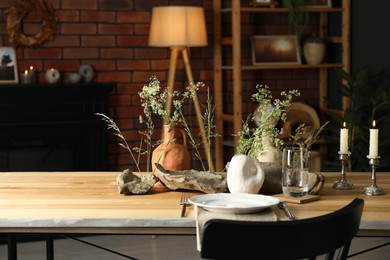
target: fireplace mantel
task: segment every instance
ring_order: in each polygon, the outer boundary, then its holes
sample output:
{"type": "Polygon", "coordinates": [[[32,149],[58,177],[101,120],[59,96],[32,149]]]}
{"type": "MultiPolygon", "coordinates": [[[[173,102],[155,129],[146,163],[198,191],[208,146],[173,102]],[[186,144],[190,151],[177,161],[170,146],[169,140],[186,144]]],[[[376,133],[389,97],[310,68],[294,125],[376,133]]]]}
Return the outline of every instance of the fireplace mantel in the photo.
{"type": "Polygon", "coordinates": [[[106,125],[95,113],[108,113],[108,97],[115,84],[51,84],[17,85],[0,85],[0,171],[51,171],[72,170],[76,171],[107,170],[108,146],[106,125]]]}

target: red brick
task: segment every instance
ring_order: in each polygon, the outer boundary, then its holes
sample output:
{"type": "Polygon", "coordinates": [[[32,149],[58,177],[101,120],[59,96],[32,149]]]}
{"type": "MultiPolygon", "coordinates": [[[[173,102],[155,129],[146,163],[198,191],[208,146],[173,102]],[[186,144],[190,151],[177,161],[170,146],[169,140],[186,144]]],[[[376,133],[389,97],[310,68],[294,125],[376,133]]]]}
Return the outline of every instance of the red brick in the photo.
{"type": "Polygon", "coordinates": [[[23,23],[23,27],[22,31],[25,35],[30,36],[30,35],[32,36],[40,32],[42,26],[40,25],[42,24],[34,23],[23,23]]]}
{"type": "Polygon", "coordinates": [[[114,12],[96,11],[81,11],[80,16],[80,20],[83,22],[114,22],[115,20],[115,14],[114,12]]]}
{"type": "Polygon", "coordinates": [[[62,47],[79,46],[80,44],[80,36],[66,35],[55,35],[53,40],[46,43],[45,44],[46,47],[62,47]]]}
{"type": "Polygon", "coordinates": [[[150,77],[154,75],[161,81],[164,81],[166,78],[166,73],[164,72],[150,72],[152,71],[144,72],[137,71],[133,73],[132,81],[135,82],[145,82],[143,83],[149,82],[150,77]]]}
{"type": "Polygon", "coordinates": [[[61,49],[59,48],[41,48],[37,49],[24,49],[23,51],[23,55],[25,59],[60,59],[62,58],[61,53],[61,49]]]}
{"type": "Polygon", "coordinates": [[[150,70],[150,61],[148,60],[119,60],[118,63],[118,69],[121,70],[150,70]]]}
{"type": "Polygon", "coordinates": [[[129,82],[125,84],[126,83],[121,83],[117,84],[116,91],[117,94],[132,94],[137,93],[142,90],[143,85],[138,83],[129,83],[132,81],[129,81],[129,82]]]}
{"type": "Polygon", "coordinates": [[[117,45],[120,46],[131,46],[129,47],[141,46],[143,47],[148,45],[149,36],[118,36],[117,39],[117,45]]]}
{"type": "Polygon", "coordinates": [[[150,24],[134,24],[134,34],[139,35],[149,35],[150,29],[150,24]]]}
{"type": "Polygon", "coordinates": [[[98,59],[96,60],[84,60],[84,64],[90,64],[95,70],[100,71],[109,71],[116,70],[116,62],[113,60],[102,60],[98,59]]]}
{"type": "Polygon", "coordinates": [[[132,10],[133,8],[133,0],[114,0],[116,1],[110,0],[99,0],[99,5],[101,9],[106,10],[132,10]]]}
{"type": "Polygon", "coordinates": [[[102,58],[132,58],[134,57],[133,50],[129,48],[103,48],[105,49],[101,49],[100,54],[102,58]]]}
{"type": "Polygon", "coordinates": [[[76,9],[80,10],[87,9],[97,9],[97,0],[78,0],[76,1],[62,0],[62,8],[65,9],[76,9]]]}
{"type": "Polygon", "coordinates": [[[131,34],[133,33],[133,29],[132,25],[126,24],[99,24],[98,26],[98,30],[99,34],[110,34],[108,35],[115,34],[113,35],[122,34],[131,34]]]}
{"type": "Polygon", "coordinates": [[[152,60],[150,61],[151,65],[151,69],[154,70],[165,70],[169,69],[169,60],[165,59],[163,60],[152,60]]]}
{"type": "Polygon", "coordinates": [[[30,68],[32,65],[37,72],[42,70],[42,61],[40,60],[20,60],[16,63],[18,63],[18,70],[22,72],[25,70],[30,68]]]}
{"type": "Polygon", "coordinates": [[[84,46],[90,47],[91,46],[104,46],[102,47],[111,46],[115,46],[115,37],[113,36],[82,36],[81,41],[81,45],[84,46]]]}
{"type": "Polygon", "coordinates": [[[157,59],[168,58],[169,60],[169,48],[161,47],[152,47],[150,48],[139,48],[135,49],[135,54],[134,58],[139,59],[157,59]]]}
{"type": "Polygon", "coordinates": [[[110,98],[110,105],[115,107],[116,106],[127,106],[131,104],[131,99],[129,95],[111,95],[110,98]]]}
{"type": "Polygon", "coordinates": [[[68,71],[77,72],[80,66],[80,62],[76,60],[63,60],[57,61],[59,60],[55,60],[53,61],[46,61],[44,62],[44,66],[45,70],[47,70],[51,68],[55,68],[61,71],[68,71]]]}
{"type": "Polygon", "coordinates": [[[101,72],[97,74],[98,78],[98,82],[130,82],[131,80],[131,72],[101,72]]]}
{"type": "Polygon", "coordinates": [[[96,48],[64,48],[63,51],[64,59],[75,59],[92,58],[96,58],[99,56],[98,53],[98,49],[96,48]]]}
{"type": "Polygon", "coordinates": [[[64,22],[80,22],[79,11],[67,10],[59,10],[61,11],[56,11],[56,14],[58,18],[59,22],[63,23],[64,22]]]}
{"type": "Polygon", "coordinates": [[[150,23],[150,12],[118,12],[117,15],[117,21],[120,23],[150,23]]]}
{"type": "Polygon", "coordinates": [[[46,1],[49,5],[50,6],[51,6],[56,9],[60,8],[60,1],[62,0],[46,0],[46,1]]]}
{"type": "Polygon", "coordinates": [[[115,117],[118,118],[126,118],[137,117],[137,119],[142,112],[143,114],[143,109],[141,108],[136,108],[129,106],[125,106],[127,107],[121,106],[123,107],[119,107],[115,108],[115,117]]]}
{"type": "Polygon", "coordinates": [[[64,34],[96,34],[97,31],[96,24],[89,23],[89,24],[86,23],[82,24],[76,23],[78,24],[65,23],[61,25],[61,33],[64,34]]]}

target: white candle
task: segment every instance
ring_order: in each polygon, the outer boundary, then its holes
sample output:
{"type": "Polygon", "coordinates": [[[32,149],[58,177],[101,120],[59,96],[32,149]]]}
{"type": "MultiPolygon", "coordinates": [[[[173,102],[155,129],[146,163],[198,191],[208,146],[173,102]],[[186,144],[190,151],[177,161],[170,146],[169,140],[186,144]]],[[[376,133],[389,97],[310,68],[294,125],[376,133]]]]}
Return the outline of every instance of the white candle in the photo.
{"type": "Polygon", "coordinates": [[[374,119],[373,124],[373,128],[370,129],[370,134],[369,151],[369,158],[378,158],[378,140],[379,130],[375,128],[376,123],[374,119]]]}
{"type": "Polygon", "coordinates": [[[30,76],[28,72],[28,70],[25,70],[23,74],[21,76],[21,84],[30,84],[31,82],[30,76]]]}
{"type": "Polygon", "coordinates": [[[340,129],[340,154],[347,154],[348,152],[348,129],[346,128],[346,124],[344,121],[343,128],[340,129]]]}

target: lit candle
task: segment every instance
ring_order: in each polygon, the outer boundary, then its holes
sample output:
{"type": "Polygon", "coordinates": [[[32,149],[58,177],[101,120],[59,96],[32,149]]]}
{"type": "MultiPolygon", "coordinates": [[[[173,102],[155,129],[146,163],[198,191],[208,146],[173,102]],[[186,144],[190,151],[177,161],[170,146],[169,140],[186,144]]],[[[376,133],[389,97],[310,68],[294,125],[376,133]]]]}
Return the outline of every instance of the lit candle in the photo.
{"type": "Polygon", "coordinates": [[[380,130],[376,129],[376,124],[375,119],[372,124],[372,128],[370,130],[370,134],[369,151],[369,158],[378,158],[378,137],[379,131],[380,130]]]}
{"type": "Polygon", "coordinates": [[[30,70],[29,71],[31,83],[36,83],[36,74],[33,66],[30,66],[30,70]]]}
{"type": "Polygon", "coordinates": [[[347,154],[348,152],[348,129],[346,128],[346,124],[344,121],[343,126],[344,127],[340,129],[340,154],[347,154]]]}
{"type": "Polygon", "coordinates": [[[21,76],[21,84],[30,84],[31,82],[31,80],[28,70],[25,70],[23,74],[21,76]]]}

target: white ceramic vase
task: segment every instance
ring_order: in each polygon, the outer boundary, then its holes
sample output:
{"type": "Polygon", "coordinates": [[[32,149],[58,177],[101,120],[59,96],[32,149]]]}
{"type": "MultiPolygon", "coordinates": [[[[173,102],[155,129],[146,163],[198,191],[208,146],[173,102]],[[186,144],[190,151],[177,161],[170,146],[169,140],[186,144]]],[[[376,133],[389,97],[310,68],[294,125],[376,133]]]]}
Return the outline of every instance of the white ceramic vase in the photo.
{"type": "Polygon", "coordinates": [[[260,190],[264,182],[265,176],[264,172],[259,161],[255,158],[250,157],[246,155],[234,155],[231,160],[228,166],[227,171],[227,185],[230,193],[242,193],[257,194],[260,190]]]}

